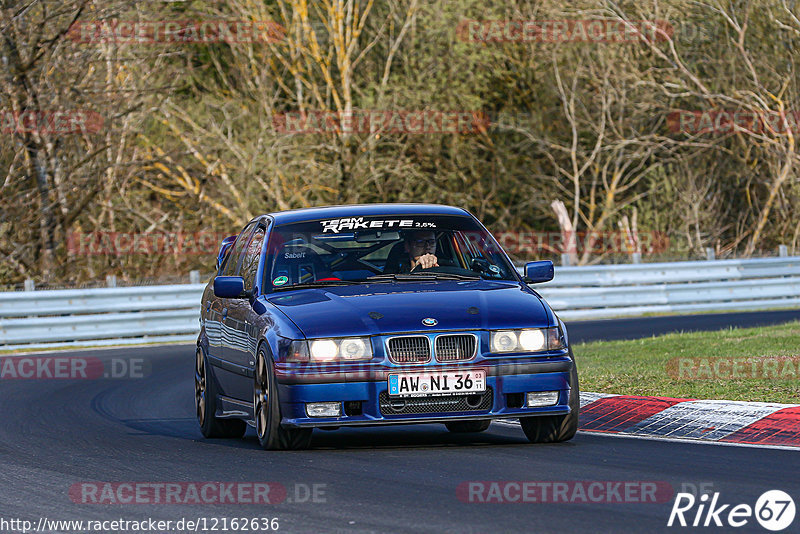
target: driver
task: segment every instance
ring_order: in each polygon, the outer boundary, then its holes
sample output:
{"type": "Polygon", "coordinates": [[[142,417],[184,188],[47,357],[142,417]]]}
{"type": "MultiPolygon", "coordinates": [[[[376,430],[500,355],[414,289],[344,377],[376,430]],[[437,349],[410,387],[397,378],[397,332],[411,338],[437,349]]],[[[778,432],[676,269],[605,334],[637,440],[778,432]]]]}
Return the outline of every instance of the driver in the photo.
{"type": "Polygon", "coordinates": [[[413,231],[405,234],[404,239],[404,248],[408,256],[408,262],[404,261],[400,272],[410,272],[417,268],[426,269],[439,266],[436,254],[436,234],[432,231],[413,231]]]}

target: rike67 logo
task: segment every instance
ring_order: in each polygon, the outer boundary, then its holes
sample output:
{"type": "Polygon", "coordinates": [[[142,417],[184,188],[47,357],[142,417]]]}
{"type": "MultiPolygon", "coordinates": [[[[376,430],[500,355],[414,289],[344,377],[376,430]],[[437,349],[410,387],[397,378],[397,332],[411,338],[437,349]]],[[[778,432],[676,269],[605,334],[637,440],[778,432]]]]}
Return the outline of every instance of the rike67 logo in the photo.
{"type": "Polygon", "coordinates": [[[771,531],[782,531],[791,525],[795,517],[796,510],[794,501],[790,495],[780,490],[771,490],[762,494],[757,500],[753,508],[748,504],[724,504],[720,502],[720,493],[716,492],[711,496],[704,494],[697,498],[690,493],[678,493],[670,514],[667,526],[678,526],[707,527],[712,526],[737,528],[747,525],[754,518],[764,528],[771,531]]]}

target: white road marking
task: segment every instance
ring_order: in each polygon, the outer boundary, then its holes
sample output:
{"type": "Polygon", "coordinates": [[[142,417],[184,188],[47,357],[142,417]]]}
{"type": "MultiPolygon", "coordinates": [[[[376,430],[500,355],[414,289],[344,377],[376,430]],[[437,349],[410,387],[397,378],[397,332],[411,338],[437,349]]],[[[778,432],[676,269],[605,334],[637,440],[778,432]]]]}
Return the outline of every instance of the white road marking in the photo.
{"type": "Polygon", "coordinates": [[[580,406],[581,408],[598,400],[604,398],[619,396],[615,394],[597,393],[593,392],[582,392],[580,395],[580,406]]]}
{"type": "Polygon", "coordinates": [[[719,440],[788,406],[783,404],[712,400],[698,400],[678,403],[651,416],[626,430],[626,434],[645,435],[658,435],[679,438],[693,438],[714,441],[719,440]]]}
{"type": "MultiPolygon", "coordinates": [[[[657,440],[669,442],[799,451],[800,445],[796,446],[724,442],[719,440],[782,409],[799,406],[788,404],[716,400],[696,400],[681,402],[661,411],[633,426],[624,433],[615,432],[579,431],[580,434],[592,434],[618,438],[657,440]]],[[[599,399],[616,395],[587,392],[581,394],[581,408],[599,399]]],[[[519,429],[519,421],[515,419],[494,420],[492,424],[519,429]]]]}
{"type": "Polygon", "coordinates": [[[677,443],[707,445],[720,446],[755,448],[785,450],[797,452],[800,451],[800,446],[788,446],[778,445],[756,444],[731,442],[711,441],[703,439],[681,438],[668,437],[653,435],[637,435],[618,433],[611,433],[591,431],[579,431],[578,434],[591,435],[601,435],[607,437],[629,439],[652,440],[664,441],[677,443]]]}
{"type": "MultiPolygon", "coordinates": [[[[578,434],[585,435],[598,435],[606,437],[658,441],[663,441],[676,443],[723,446],[755,448],[795,451],[796,452],[800,451],[800,446],[788,446],[776,445],[710,441],[704,439],[688,438],[679,438],[654,435],[639,435],[620,433],[612,433],[593,431],[578,431],[578,434]]],[[[491,425],[497,425],[515,428],[519,428],[519,423],[512,420],[505,420],[501,421],[493,421],[491,425]]]]}

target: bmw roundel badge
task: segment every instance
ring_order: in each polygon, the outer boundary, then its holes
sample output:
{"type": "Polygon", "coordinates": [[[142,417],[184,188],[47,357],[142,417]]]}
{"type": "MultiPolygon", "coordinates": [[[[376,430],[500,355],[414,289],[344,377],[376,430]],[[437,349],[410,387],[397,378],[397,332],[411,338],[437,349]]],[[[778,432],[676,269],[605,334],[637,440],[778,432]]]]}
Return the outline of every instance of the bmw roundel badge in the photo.
{"type": "Polygon", "coordinates": [[[436,319],[432,318],[426,318],[422,320],[422,324],[426,326],[435,326],[439,323],[436,319]]]}

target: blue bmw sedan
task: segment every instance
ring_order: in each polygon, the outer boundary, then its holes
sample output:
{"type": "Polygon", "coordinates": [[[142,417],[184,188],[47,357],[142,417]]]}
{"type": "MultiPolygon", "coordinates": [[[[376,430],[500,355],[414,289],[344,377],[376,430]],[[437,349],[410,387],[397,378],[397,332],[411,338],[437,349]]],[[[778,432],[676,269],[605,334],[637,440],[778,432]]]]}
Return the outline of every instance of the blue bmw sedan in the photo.
{"type": "Polygon", "coordinates": [[[452,432],[482,432],[496,419],[518,419],[530,442],[556,442],[571,439],[577,430],[579,406],[577,370],[564,324],[530,284],[553,279],[552,261],[528,262],[522,277],[485,227],[467,211],[454,207],[418,204],[387,204],[312,208],[268,214],[253,219],[234,239],[227,237],[220,248],[218,271],[205,290],[201,301],[201,328],[196,351],[195,396],[197,418],[204,437],[243,437],[248,424],[253,426],[264,449],[298,449],[310,446],[313,429],[394,424],[442,423],[452,432]]]}

